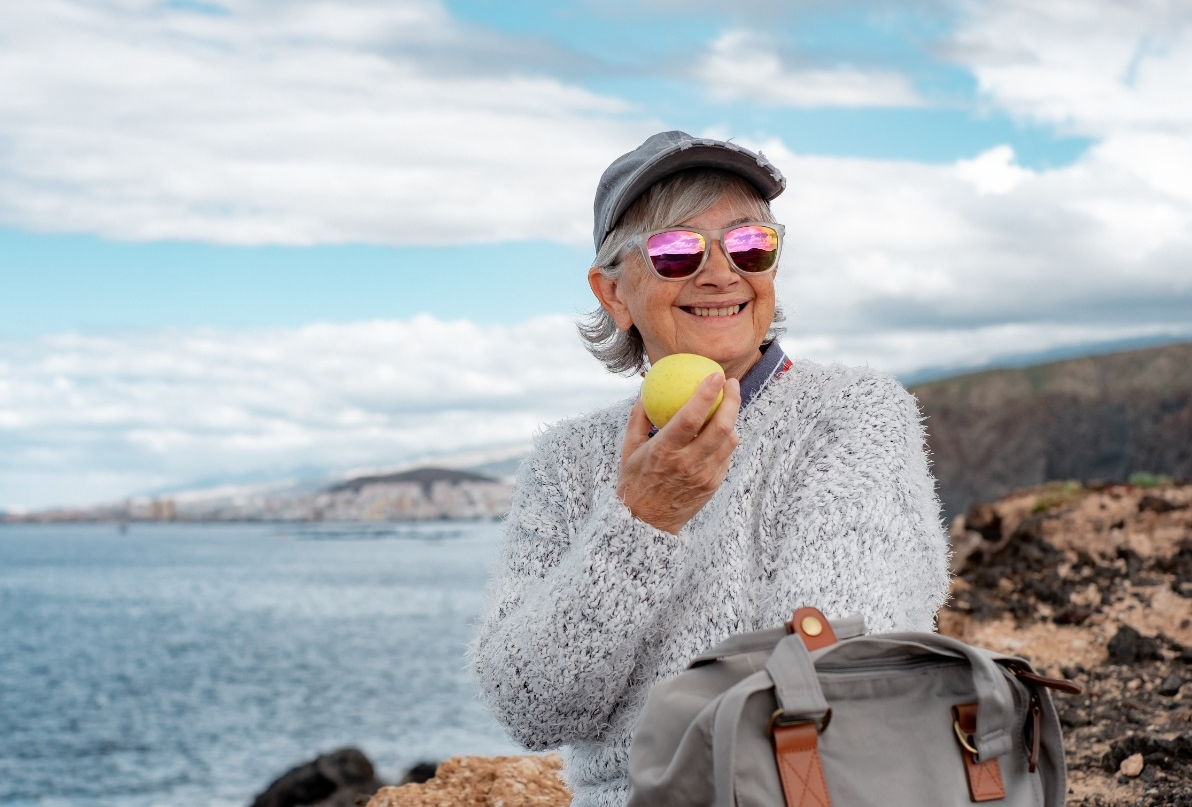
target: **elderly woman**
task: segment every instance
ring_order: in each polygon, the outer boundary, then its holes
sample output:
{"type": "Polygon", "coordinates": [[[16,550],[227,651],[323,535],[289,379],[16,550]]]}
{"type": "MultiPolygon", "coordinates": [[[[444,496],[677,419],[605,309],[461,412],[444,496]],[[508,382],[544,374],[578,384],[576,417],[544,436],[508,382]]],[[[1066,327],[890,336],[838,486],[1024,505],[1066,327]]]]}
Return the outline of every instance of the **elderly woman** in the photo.
{"type": "Polygon", "coordinates": [[[815,605],[831,617],[862,613],[871,630],[931,630],[948,585],[947,550],[915,400],[893,380],[874,372],[788,359],[774,338],[775,278],[783,232],[768,206],[786,182],[765,158],[729,143],[666,131],[613,162],[599,183],[595,203],[595,259],[588,281],[601,307],[581,329],[591,352],[613,372],[637,372],[673,352],[696,353],[716,360],[726,373],[707,377],[687,405],[659,431],[652,428],[639,401],[627,401],[557,425],[542,435],[521,470],[472,660],[488,705],[514,738],[533,750],[567,747],[566,775],[578,805],[623,805],[628,794],[627,765],[635,721],[651,685],[682,670],[692,657],[733,633],[781,625],[799,605],[815,605]],[[705,415],[721,391],[724,401],[705,424],[705,415]]]}

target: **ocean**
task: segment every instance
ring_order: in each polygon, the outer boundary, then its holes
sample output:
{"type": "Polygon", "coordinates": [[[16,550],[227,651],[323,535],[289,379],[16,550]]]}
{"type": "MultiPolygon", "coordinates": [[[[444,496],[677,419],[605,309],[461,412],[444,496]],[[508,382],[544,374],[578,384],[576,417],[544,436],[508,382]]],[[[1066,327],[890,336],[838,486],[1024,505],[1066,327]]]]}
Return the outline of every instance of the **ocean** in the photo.
{"type": "Polygon", "coordinates": [[[464,661],[498,539],[498,524],[438,522],[431,524],[309,525],[131,524],[124,533],[115,525],[0,525],[0,805],[51,807],[246,807],[277,775],[324,752],[354,745],[370,757],[383,780],[394,781],[413,763],[461,754],[488,755],[519,752],[479,702],[464,661]]]}

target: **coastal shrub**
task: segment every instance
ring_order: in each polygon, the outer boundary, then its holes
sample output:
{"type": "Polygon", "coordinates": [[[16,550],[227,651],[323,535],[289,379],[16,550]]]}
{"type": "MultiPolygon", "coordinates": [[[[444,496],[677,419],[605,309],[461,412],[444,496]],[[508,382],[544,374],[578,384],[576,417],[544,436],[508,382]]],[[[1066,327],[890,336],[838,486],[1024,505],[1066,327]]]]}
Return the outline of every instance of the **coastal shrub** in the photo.
{"type": "Polygon", "coordinates": [[[1135,472],[1130,475],[1128,479],[1129,484],[1136,487],[1145,489],[1171,485],[1172,483],[1172,478],[1165,475],[1157,475],[1145,472],[1135,472]]]}
{"type": "Polygon", "coordinates": [[[1084,497],[1086,490],[1082,483],[1073,480],[1051,482],[1044,485],[1040,491],[1031,512],[1037,513],[1046,511],[1056,507],[1072,503],[1084,497]]]}

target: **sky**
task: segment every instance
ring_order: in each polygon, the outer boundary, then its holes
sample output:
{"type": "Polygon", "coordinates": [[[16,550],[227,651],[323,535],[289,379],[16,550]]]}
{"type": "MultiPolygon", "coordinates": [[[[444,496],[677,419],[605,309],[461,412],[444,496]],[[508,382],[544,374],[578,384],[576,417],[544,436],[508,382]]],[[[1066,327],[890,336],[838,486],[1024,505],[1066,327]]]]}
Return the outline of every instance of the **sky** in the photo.
{"type": "Polygon", "coordinates": [[[1180,0],[739,0],[729,7],[700,0],[529,0],[42,0],[4,5],[0,21],[0,511],[87,504],[201,484],[276,480],[388,468],[458,452],[524,446],[543,425],[635,393],[636,381],[610,375],[580,347],[573,323],[595,305],[588,287],[593,189],[607,164],[657,131],[677,128],[762,150],[789,178],[773,208],[788,230],[776,289],[787,316],[786,352],[819,361],[868,366],[906,380],[1025,357],[1192,338],[1192,5],[1180,0]]]}

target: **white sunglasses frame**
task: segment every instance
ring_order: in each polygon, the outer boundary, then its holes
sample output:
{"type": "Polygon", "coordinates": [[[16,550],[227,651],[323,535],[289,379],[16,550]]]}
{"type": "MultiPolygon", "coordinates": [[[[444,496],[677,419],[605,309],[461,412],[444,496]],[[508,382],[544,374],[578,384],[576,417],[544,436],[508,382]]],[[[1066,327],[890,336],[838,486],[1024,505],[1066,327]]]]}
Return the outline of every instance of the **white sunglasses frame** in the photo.
{"type": "Polygon", "coordinates": [[[706,264],[712,243],[718,243],[731,269],[741,277],[759,277],[771,274],[778,268],[785,234],[785,225],[757,220],[737,223],[717,230],[704,230],[693,227],[666,227],[633,236],[618,253],[615,262],[620,263],[636,246],[640,251],[647,266],[655,277],[663,281],[678,282],[689,280],[697,276],[706,264]],[[657,271],[649,254],[647,244],[651,237],[668,232],[693,232],[704,238],[705,245],[700,262],[696,270],[689,275],[678,277],[666,277],[657,271]],[[775,231],[778,243],[773,266],[765,271],[753,272],[743,270],[738,266],[724,246],[723,237],[729,231],[750,226],[766,227],[775,231]]]}

